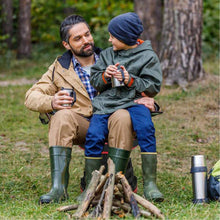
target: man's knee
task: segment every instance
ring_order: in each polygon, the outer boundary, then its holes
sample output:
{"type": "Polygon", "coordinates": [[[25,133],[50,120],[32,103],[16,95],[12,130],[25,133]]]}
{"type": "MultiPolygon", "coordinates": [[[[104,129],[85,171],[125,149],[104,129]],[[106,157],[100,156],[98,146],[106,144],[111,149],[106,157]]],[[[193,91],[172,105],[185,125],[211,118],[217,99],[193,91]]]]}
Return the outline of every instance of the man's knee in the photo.
{"type": "Polygon", "coordinates": [[[71,118],[73,117],[73,112],[68,110],[69,109],[62,109],[64,110],[60,110],[55,113],[51,118],[51,120],[50,124],[58,124],[59,126],[63,124],[62,123],[68,122],[70,119],[71,118]]]}
{"type": "Polygon", "coordinates": [[[51,145],[72,146],[74,142],[75,143],[82,143],[85,141],[85,137],[89,124],[89,122],[81,116],[71,110],[65,109],[63,110],[57,111],[52,117],[50,122],[49,135],[49,144],[51,145]]]}
{"type": "Polygon", "coordinates": [[[130,115],[128,111],[124,109],[119,109],[110,116],[108,124],[109,130],[111,126],[112,127],[117,126],[128,128],[130,127],[132,130],[132,125],[130,115]]]}
{"type": "Polygon", "coordinates": [[[120,109],[113,113],[110,117],[108,123],[109,134],[108,138],[109,146],[112,147],[124,149],[130,151],[133,145],[133,129],[129,112],[128,111],[124,109],[120,109]]]}

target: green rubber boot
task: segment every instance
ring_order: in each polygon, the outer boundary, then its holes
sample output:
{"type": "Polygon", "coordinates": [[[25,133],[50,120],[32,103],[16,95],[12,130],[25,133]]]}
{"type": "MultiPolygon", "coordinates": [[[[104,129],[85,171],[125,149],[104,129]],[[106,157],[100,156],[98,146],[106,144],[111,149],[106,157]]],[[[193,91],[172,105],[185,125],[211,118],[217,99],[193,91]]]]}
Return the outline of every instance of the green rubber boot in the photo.
{"type": "Polygon", "coordinates": [[[157,155],[156,153],[148,154],[143,154],[142,152],[141,156],[142,160],[142,168],[144,184],[144,195],[147,200],[151,200],[157,202],[162,202],[164,199],[163,195],[159,190],[157,187],[156,182],[156,178],[157,160],[157,155]]]}
{"type": "Polygon", "coordinates": [[[55,202],[55,203],[68,199],[67,189],[69,180],[69,165],[71,158],[71,153],[72,149],[70,148],[58,146],[54,146],[49,148],[50,158],[51,172],[52,186],[50,192],[41,196],[39,200],[39,204],[42,204],[55,202]]]}
{"type": "Polygon", "coordinates": [[[91,180],[92,176],[92,172],[95,170],[99,170],[101,165],[102,165],[102,157],[88,157],[90,158],[85,157],[85,177],[86,187],[84,191],[80,194],[81,195],[77,197],[77,201],[80,202],[83,200],[88,186],[91,180]]]}
{"type": "Polygon", "coordinates": [[[109,151],[108,154],[109,156],[113,161],[115,165],[115,173],[120,172],[118,171],[122,171],[124,175],[125,173],[130,156],[130,151],[125,150],[117,148],[109,147],[109,151]]]}

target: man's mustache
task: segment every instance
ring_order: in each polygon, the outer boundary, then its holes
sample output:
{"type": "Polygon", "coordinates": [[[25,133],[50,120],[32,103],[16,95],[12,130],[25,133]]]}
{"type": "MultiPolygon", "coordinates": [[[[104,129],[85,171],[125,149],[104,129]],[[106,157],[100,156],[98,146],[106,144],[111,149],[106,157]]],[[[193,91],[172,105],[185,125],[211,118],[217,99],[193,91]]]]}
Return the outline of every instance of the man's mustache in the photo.
{"type": "Polygon", "coordinates": [[[89,45],[93,48],[94,45],[92,43],[88,43],[84,45],[83,45],[82,49],[84,49],[89,45]]]}

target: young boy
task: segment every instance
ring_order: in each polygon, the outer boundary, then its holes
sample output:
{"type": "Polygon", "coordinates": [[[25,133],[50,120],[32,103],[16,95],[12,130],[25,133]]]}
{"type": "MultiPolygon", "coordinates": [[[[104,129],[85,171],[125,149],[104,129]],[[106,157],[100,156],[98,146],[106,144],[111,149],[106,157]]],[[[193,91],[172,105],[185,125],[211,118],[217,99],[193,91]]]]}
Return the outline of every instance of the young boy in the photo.
{"type": "MultiPolygon", "coordinates": [[[[125,109],[129,112],[134,130],[136,134],[141,151],[142,165],[144,184],[144,194],[147,199],[158,201],[163,201],[163,196],[156,186],[156,167],[157,159],[156,146],[155,131],[151,116],[150,110],[143,105],[135,103],[136,99],[140,98],[143,92],[148,96],[153,97],[160,91],[162,80],[162,74],[158,57],[154,52],[149,41],[144,41],[137,39],[143,31],[143,26],[137,14],[129,12],[118,16],[112,19],[108,25],[108,29],[110,36],[109,40],[112,44],[112,47],[108,48],[102,52],[100,58],[97,62],[91,69],[91,83],[100,94],[93,99],[93,116],[87,133],[85,147],[85,157],[96,159],[100,158],[103,149],[104,143],[108,133],[108,120],[115,111],[119,109],[125,109]],[[114,78],[124,83],[124,86],[116,87],[112,86],[111,78],[114,78]]],[[[114,162],[116,167],[116,172],[125,171],[131,150],[129,145],[127,149],[114,148],[115,146],[109,146],[109,155],[114,162]]]]}

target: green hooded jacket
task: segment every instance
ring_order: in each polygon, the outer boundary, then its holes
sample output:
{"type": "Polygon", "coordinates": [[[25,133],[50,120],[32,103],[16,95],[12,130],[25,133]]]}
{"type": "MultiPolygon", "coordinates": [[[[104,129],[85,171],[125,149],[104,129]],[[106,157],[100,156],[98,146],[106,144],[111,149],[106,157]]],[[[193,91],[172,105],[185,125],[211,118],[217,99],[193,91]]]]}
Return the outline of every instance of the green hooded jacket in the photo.
{"type": "Polygon", "coordinates": [[[110,114],[114,112],[119,109],[124,109],[132,106],[137,104],[134,101],[134,100],[142,97],[141,94],[143,92],[150,97],[154,97],[155,95],[159,93],[162,81],[162,73],[159,60],[152,48],[150,41],[145,41],[133,49],[126,50],[114,51],[112,47],[108,48],[101,52],[100,58],[95,65],[92,66],[91,71],[91,76],[90,81],[93,86],[100,94],[92,100],[94,114],[110,114]],[[130,76],[129,82],[126,86],[120,87],[112,87],[111,80],[104,77],[104,72],[109,65],[113,65],[119,62],[128,72],[130,76]]]}

